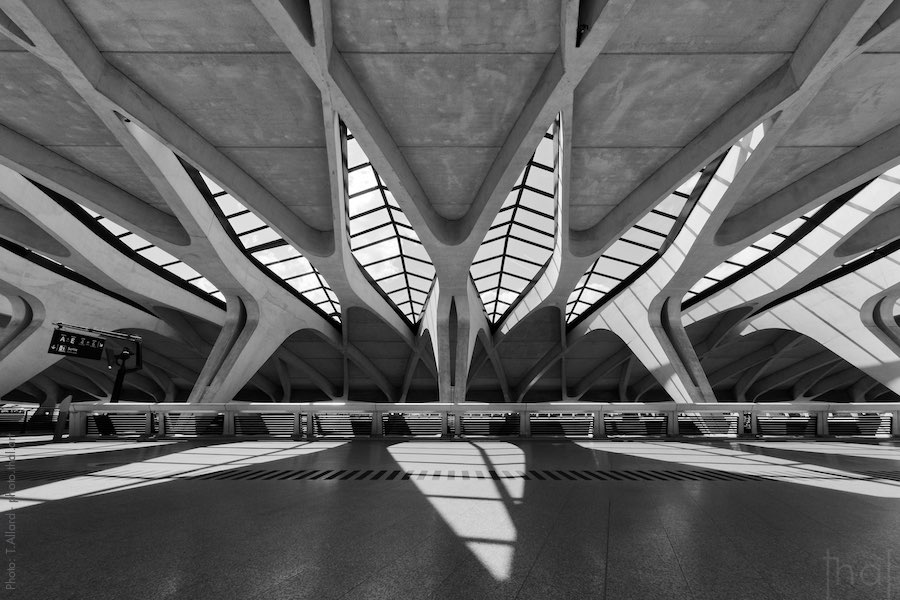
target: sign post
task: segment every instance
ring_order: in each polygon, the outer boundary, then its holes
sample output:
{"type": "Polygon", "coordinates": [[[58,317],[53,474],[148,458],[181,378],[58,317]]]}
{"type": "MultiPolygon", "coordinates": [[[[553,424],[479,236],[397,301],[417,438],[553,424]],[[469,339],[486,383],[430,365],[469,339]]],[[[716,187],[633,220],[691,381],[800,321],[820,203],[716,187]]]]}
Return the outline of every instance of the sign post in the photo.
{"type": "Polygon", "coordinates": [[[58,328],[53,331],[49,348],[48,353],[56,354],[73,357],[97,360],[102,359],[106,340],[101,337],[92,336],[79,333],[71,332],[58,328]]]}
{"type": "MultiPolygon", "coordinates": [[[[53,330],[48,353],[57,354],[71,357],[98,360],[103,359],[106,339],[111,338],[133,343],[133,350],[126,347],[113,359],[118,367],[110,399],[112,403],[118,402],[124,382],[125,374],[142,369],[141,337],[117,332],[107,331],[55,322],[57,329],[53,330]],[[133,359],[133,365],[128,367],[129,359],[133,359]]],[[[110,361],[109,368],[113,369],[110,361]]]]}

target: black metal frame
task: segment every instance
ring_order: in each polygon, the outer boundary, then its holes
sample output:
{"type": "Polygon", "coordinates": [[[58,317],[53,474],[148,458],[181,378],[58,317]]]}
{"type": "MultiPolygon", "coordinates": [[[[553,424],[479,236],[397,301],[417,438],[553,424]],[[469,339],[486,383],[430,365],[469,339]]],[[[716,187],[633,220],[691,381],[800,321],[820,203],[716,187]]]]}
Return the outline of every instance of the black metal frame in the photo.
{"type": "MultiPolygon", "coordinates": [[[[211,292],[206,292],[188,281],[179,277],[158,264],[139,254],[138,249],[134,249],[121,241],[120,236],[114,234],[101,224],[80,205],[74,201],[37,182],[30,180],[29,181],[87,227],[95,234],[122,254],[175,285],[222,309],[225,309],[225,302],[213,296],[211,292]]],[[[148,242],[149,246],[141,248],[156,247],[148,242]]],[[[128,230],[128,234],[138,235],[128,230]]],[[[117,223],[122,229],[128,229],[117,223]]]]}
{"type": "MultiPolygon", "coordinates": [[[[219,207],[216,197],[208,187],[199,171],[194,167],[179,157],[180,162],[197,189],[205,199],[228,236],[253,265],[273,281],[289,292],[313,310],[340,331],[341,327],[340,319],[328,314],[317,305],[307,298],[303,294],[273,272],[264,264],[247,251],[230,224],[228,219],[219,207]]],[[[313,267],[321,281],[323,280],[317,270],[313,267]]],[[[289,245],[285,240],[284,245],[289,245]]],[[[247,212],[252,212],[249,208],[247,212]]]]}

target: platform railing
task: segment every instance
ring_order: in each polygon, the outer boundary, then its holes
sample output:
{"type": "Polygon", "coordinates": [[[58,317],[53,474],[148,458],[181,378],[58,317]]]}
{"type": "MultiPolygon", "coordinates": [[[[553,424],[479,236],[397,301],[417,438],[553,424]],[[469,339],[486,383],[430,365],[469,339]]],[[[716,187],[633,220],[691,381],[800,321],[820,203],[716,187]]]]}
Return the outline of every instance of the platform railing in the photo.
{"type": "Polygon", "coordinates": [[[823,437],[836,435],[879,438],[900,437],[900,403],[829,404],[825,403],[726,403],[704,404],[651,403],[474,403],[454,404],[432,403],[254,403],[233,402],[221,404],[73,403],[70,408],[70,437],[207,437],[211,436],[301,439],[363,437],[578,437],[596,439],[620,437],[654,438],[679,437],[721,438],[760,437],[823,437]],[[142,415],[143,427],[134,427],[142,415]]]}

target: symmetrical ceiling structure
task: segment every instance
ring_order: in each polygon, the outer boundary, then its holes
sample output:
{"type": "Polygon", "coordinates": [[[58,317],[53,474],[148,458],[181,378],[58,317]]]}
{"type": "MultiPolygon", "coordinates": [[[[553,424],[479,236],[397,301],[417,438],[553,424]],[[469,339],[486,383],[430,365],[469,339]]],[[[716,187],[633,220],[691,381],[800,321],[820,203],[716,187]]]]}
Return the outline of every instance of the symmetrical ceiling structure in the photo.
{"type": "Polygon", "coordinates": [[[141,401],[661,401],[894,401],[900,387],[900,0],[729,0],[691,3],[675,0],[344,1],[224,0],[194,2],[118,0],[0,0],[0,397],[7,402],[108,399],[114,382],[106,363],[47,354],[54,322],[138,334],[144,339],[144,370],[128,376],[124,398],[141,401]]]}

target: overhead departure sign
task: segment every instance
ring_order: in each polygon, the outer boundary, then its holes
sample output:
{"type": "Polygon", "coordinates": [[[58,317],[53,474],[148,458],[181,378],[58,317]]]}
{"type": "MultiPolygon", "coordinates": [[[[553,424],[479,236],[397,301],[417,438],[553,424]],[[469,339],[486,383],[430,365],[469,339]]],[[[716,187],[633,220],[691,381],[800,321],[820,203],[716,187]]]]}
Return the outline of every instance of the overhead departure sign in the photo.
{"type": "Polygon", "coordinates": [[[57,354],[73,357],[92,359],[102,359],[105,342],[104,338],[85,335],[62,330],[63,329],[57,329],[53,331],[48,353],[57,354]]]}

